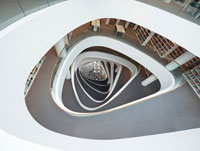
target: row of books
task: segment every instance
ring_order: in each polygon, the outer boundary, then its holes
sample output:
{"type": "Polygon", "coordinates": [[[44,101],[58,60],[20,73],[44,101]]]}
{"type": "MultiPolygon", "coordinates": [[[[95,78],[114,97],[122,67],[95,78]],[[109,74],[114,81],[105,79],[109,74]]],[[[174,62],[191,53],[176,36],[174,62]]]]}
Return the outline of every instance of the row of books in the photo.
{"type": "Polygon", "coordinates": [[[167,56],[168,61],[171,61],[175,59],[187,51],[183,48],[179,46],[167,56]]]}
{"type": "Polygon", "coordinates": [[[29,75],[25,84],[24,96],[25,95],[26,96],[35,78],[43,62],[45,58],[44,56],[32,70],[29,75]]]}
{"type": "MultiPolygon", "coordinates": [[[[154,49],[161,58],[165,58],[166,59],[170,62],[174,60],[175,59],[180,56],[187,51],[187,50],[179,46],[175,43],[164,37],[156,33],[151,37],[150,38],[150,34],[153,32],[148,29],[138,25],[131,23],[130,22],[129,27],[133,28],[133,27],[137,26],[136,31],[136,36],[137,36],[140,43],[140,44],[144,46],[146,42],[147,38],[149,38],[154,49]]],[[[196,66],[200,63],[200,59],[197,57],[189,61],[183,65],[182,66],[185,71],[186,71],[196,66]]],[[[125,25],[125,22],[124,23],[125,25]]]]}
{"type": "Polygon", "coordinates": [[[188,71],[183,74],[186,80],[198,96],[200,99],[200,65],[197,66],[192,69],[188,71]]]}
{"type": "Polygon", "coordinates": [[[141,26],[138,26],[136,30],[136,34],[140,43],[143,44],[148,37],[150,35],[151,31],[141,26]]]}
{"type": "Polygon", "coordinates": [[[151,42],[155,50],[158,54],[159,56],[163,58],[164,57],[170,53],[171,53],[171,51],[175,46],[176,48],[176,44],[166,38],[162,37],[161,35],[155,34],[154,35],[151,40],[151,42]]]}
{"type": "MultiPolygon", "coordinates": [[[[152,37],[149,37],[151,33],[151,31],[141,26],[137,26],[136,30],[136,34],[141,45],[142,45],[147,42],[147,38],[150,39],[151,43],[152,44],[154,49],[152,50],[156,51],[159,56],[168,60],[168,62],[170,62],[174,60],[180,56],[187,51],[187,50],[179,46],[175,43],[164,37],[160,35],[155,33],[152,37]]],[[[196,57],[195,57],[181,66],[181,68],[185,71],[184,76],[188,82],[194,90],[197,95],[200,96],[200,58],[196,57]]],[[[145,68],[145,72],[147,76],[150,76],[152,73],[146,69],[145,68]]]]}
{"type": "Polygon", "coordinates": [[[200,65],[200,58],[196,57],[192,59],[184,64],[183,66],[185,70],[186,71],[191,69],[195,67],[196,66],[200,65]]]}

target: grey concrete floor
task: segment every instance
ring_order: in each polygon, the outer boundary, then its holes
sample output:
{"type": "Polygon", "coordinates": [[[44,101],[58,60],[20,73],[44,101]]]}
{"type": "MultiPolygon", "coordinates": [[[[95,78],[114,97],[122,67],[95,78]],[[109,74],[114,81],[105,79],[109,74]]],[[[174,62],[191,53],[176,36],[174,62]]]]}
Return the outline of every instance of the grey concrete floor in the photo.
{"type": "Polygon", "coordinates": [[[59,109],[54,103],[50,96],[49,91],[49,81],[50,77],[54,64],[56,60],[56,54],[53,49],[46,55],[46,58],[30,90],[26,98],[26,102],[28,109],[30,113],[36,121],[46,128],[56,132],[71,136],[92,139],[115,139],[133,137],[156,134],[171,132],[196,128],[200,128],[200,101],[188,84],[186,84],[180,88],[176,90],[158,97],[130,106],[126,108],[101,115],[94,116],[88,117],[75,117],[67,114],[59,109]]]}

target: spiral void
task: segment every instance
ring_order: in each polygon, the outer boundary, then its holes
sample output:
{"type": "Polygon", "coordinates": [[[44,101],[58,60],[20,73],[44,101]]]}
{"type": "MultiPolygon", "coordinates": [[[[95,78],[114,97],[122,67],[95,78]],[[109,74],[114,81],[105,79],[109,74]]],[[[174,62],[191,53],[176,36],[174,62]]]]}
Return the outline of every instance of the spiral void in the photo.
{"type": "MultiPolygon", "coordinates": [[[[181,85],[184,81],[182,75],[182,71],[177,68],[181,66],[170,60],[165,60],[156,53],[154,49],[154,41],[151,40],[153,36],[158,38],[158,34],[148,31],[147,39],[141,43],[141,37],[138,32],[143,28],[133,23],[125,22],[126,34],[122,25],[119,24],[117,19],[114,24],[115,19],[110,19],[110,24],[107,24],[107,19],[100,19],[82,25],[66,35],[66,36],[56,43],[55,48],[58,56],[59,56],[52,75],[50,87],[51,96],[55,104],[62,110],[70,115],[83,116],[96,115],[120,109],[152,98],[170,91],[181,85]]],[[[183,52],[180,57],[181,58],[187,55],[189,59],[195,57],[188,52],[183,52]]],[[[175,49],[178,47],[171,42],[175,46],[170,51],[175,49]]]]}
{"type": "Polygon", "coordinates": [[[66,56],[62,57],[58,61],[57,65],[52,82],[52,89],[51,94],[55,103],[63,110],[68,113],[79,116],[84,115],[92,115],[101,114],[110,111],[122,108],[122,107],[134,102],[134,101],[150,95],[154,94],[159,91],[161,87],[159,80],[148,86],[144,87],[141,83],[143,80],[147,78],[146,69],[141,65],[132,59],[120,53],[109,48],[103,47],[94,47],[83,50],[73,58],[70,54],[75,52],[74,50],[69,52],[66,56]]]}
{"type": "Polygon", "coordinates": [[[136,65],[120,57],[106,53],[98,52],[86,52],[78,56],[74,62],[71,69],[71,80],[72,84],[78,104],[84,109],[88,111],[94,111],[103,108],[107,104],[113,101],[128,85],[138,74],[140,70],[140,66],[136,66],[136,65]],[[88,99],[85,99],[80,95],[81,91],[85,94],[84,95],[88,97],[88,99]],[[113,60],[103,59],[105,58],[109,58],[113,60]],[[78,92],[78,87],[82,90],[78,92]],[[95,56],[100,56],[96,59],[95,56]],[[121,60],[121,62],[118,61],[121,60]]]}

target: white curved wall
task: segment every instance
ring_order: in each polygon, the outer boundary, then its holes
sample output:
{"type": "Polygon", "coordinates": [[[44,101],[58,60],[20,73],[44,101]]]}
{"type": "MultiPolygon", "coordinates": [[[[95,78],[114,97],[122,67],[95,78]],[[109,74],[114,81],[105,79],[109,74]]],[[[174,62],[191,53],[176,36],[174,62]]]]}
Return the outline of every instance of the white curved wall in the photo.
{"type": "Polygon", "coordinates": [[[51,147],[55,147],[60,149],[87,150],[104,150],[111,149],[120,150],[124,149],[129,150],[180,150],[184,151],[191,150],[200,150],[199,142],[200,138],[200,129],[196,129],[179,132],[143,137],[125,139],[121,140],[100,141],[81,139],[65,136],[48,130],[40,125],[32,118],[27,109],[25,103],[23,91],[24,91],[24,84],[29,73],[34,66],[43,55],[64,35],[80,25],[92,20],[99,18],[118,18],[137,23],[138,24],[150,29],[166,37],[187,49],[195,55],[200,56],[200,46],[198,43],[198,35],[200,35],[200,27],[195,24],[164,11],[133,0],[83,0],[69,0],[69,1],[58,4],[37,12],[26,17],[9,26],[0,32],[0,47],[1,51],[0,60],[1,73],[0,78],[0,99],[0,115],[1,121],[0,128],[9,133],[18,137],[40,144],[47,145],[51,147]]]}

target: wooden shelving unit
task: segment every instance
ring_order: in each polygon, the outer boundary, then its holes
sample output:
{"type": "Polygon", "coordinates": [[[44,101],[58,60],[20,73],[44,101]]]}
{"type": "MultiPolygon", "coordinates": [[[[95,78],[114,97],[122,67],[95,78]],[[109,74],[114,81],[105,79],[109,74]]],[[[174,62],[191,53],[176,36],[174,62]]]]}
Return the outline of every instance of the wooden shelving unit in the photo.
{"type": "Polygon", "coordinates": [[[184,73],[183,76],[184,76],[186,80],[195,92],[200,99],[200,65],[198,66],[197,66],[190,70],[184,73]]]}
{"type": "Polygon", "coordinates": [[[200,64],[200,58],[196,57],[191,60],[187,62],[182,66],[186,72],[187,71],[190,70],[196,66],[199,66],[200,64]]]}
{"type": "Polygon", "coordinates": [[[148,42],[153,36],[154,34],[155,33],[141,26],[138,26],[136,30],[136,34],[141,45],[144,46],[148,43],[148,42]]]}
{"type": "Polygon", "coordinates": [[[178,48],[178,45],[177,45],[171,41],[158,34],[153,34],[155,35],[151,38],[151,42],[155,50],[161,58],[165,58],[176,49],[178,48]]]}
{"type": "MultiPolygon", "coordinates": [[[[178,57],[180,56],[187,51],[187,50],[179,46],[167,56],[166,59],[170,62],[174,60],[178,57]]],[[[186,71],[190,70],[196,66],[200,65],[200,58],[196,57],[192,59],[181,66],[181,68],[185,71],[186,71]]]]}
{"type": "Polygon", "coordinates": [[[33,69],[29,75],[25,84],[24,96],[25,95],[26,96],[28,92],[29,91],[32,84],[39,70],[40,69],[45,58],[44,56],[39,62],[33,69]]]}
{"type": "Polygon", "coordinates": [[[168,53],[170,54],[166,56],[166,58],[168,61],[172,61],[187,51],[183,48],[179,46],[175,49],[175,50],[170,53],[168,53]]]}

